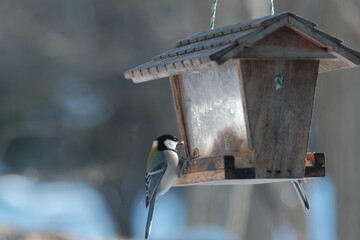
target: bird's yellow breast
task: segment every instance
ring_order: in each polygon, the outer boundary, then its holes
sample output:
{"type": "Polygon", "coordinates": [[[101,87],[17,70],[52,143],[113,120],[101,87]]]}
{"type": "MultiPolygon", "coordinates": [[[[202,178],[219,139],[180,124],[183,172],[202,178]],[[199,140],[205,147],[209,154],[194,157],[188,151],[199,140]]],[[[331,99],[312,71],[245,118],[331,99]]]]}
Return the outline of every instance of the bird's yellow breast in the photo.
{"type": "Polygon", "coordinates": [[[150,151],[147,162],[147,170],[146,168],[147,172],[148,172],[152,171],[154,167],[158,164],[159,159],[157,158],[159,158],[158,154],[157,145],[153,145],[150,150],[150,151]]]}

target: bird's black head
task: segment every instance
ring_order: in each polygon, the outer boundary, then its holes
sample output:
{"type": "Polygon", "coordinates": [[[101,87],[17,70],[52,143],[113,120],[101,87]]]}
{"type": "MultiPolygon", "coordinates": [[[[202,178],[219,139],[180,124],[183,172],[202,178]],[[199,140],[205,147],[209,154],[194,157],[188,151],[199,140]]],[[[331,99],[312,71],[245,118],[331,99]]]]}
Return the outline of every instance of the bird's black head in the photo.
{"type": "Polygon", "coordinates": [[[181,143],[178,138],[172,135],[166,134],[167,135],[163,135],[155,139],[156,142],[157,140],[157,147],[158,151],[171,150],[176,150],[176,146],[181,143]]]}

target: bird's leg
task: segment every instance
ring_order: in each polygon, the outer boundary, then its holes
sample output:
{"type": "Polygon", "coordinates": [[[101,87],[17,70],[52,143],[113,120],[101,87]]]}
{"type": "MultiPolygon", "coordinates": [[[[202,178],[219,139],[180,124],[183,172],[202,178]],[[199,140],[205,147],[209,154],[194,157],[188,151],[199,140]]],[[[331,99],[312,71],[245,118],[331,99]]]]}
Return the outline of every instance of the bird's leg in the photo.
{"type": "Polygon", "coordinates": [[[187,167],[188,163],[188,159],[190,158],[181,158],[179,162],[179,169],[177,173],[178,178],[180,178],[184,170],[187,167]]]}
{"type": "Polygon", "coordinates": [[[181,158],[179,162],[179,165],[180,169],[177,173],[178,177],[180,178],[184,171],[187,167],[189,162],[190,161],[194,159],[199,157],[200,155],[199,149],[197,148],[196,147],[193,151],[193,156],[186,158],[181,158]]]}
{"type": "Polygon", "coordinates": [[[180,178],[184,171],[187,167],[189,162],[190,161],[198,157],[190,157],[186,158],[184,157],[180,159],[179,164],[179,169],[177,173],[178,177],[179,178],[180,178]]]}

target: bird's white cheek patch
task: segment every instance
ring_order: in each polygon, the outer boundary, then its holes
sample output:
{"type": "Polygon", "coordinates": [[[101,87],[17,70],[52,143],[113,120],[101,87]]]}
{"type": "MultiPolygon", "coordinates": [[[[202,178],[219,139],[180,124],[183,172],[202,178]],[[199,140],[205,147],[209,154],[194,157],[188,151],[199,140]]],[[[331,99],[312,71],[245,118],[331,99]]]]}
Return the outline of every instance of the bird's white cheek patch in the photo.
{"type": "Polygon", "coordinates": [[[168,139],[169,140],[165,140],[164,144],[167,148],[175,150],[176,148],[177,143],[173,141],[168,139]]]}

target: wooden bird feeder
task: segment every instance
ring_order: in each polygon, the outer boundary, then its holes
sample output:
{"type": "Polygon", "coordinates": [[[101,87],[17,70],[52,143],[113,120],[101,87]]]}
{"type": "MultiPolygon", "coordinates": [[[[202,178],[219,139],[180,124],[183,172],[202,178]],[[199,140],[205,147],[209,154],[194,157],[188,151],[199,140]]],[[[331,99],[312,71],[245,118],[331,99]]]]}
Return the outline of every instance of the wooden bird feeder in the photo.
{"type": "Polygon", "coordinates": [[[317,29],[316,24],[289,12],[278,14],[195,34],[189,37],[176,42],[175,47],[155,57],[150,61],[126,72],[125,76],[137,83],[170,76],[171,85],[180,132],[185,142],[185,151],[190,157],[194,148],[199,148],[201,157],[191,160],[182,176],[174,185],[205,184],[262,183],[286,180],[325,176],[325,161],[323,153],[307,153],[307,149],[318,73],[360,65],[360,53],[343,45],[342,41],[317,29]]]}

